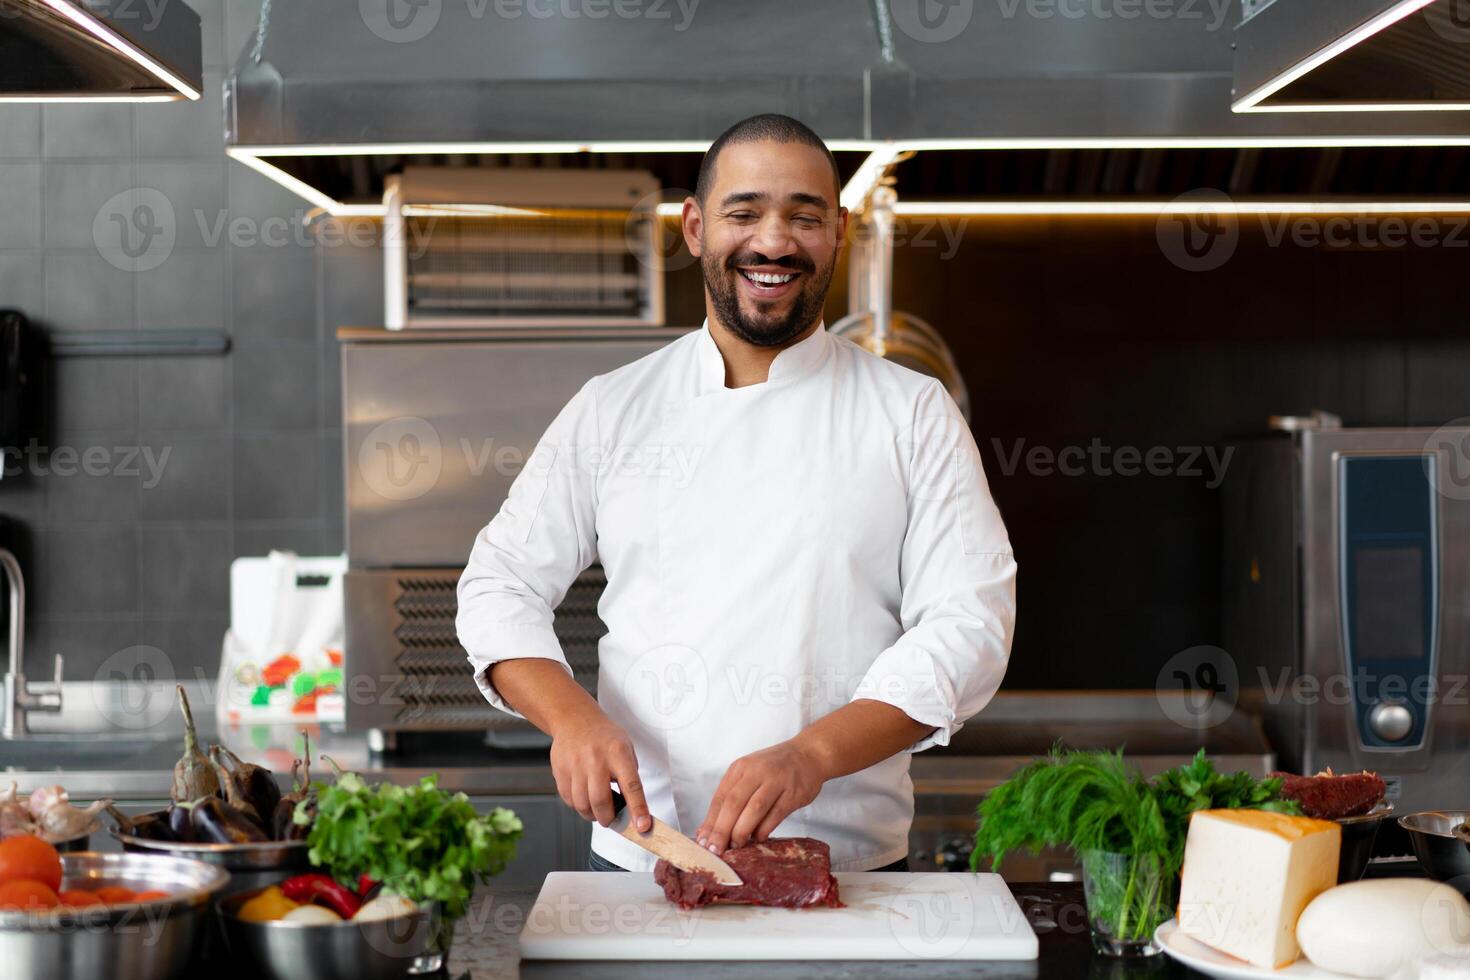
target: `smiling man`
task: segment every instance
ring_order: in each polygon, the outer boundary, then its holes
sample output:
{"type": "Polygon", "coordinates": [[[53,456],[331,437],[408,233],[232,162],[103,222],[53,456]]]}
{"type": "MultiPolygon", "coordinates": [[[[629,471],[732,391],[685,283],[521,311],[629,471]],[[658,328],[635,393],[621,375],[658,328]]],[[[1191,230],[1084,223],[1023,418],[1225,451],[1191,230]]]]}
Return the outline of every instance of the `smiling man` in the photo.
{"type": "Polygon", "coordinates": [[[910,754],[948,739],[992,698],[1005,672],[1013,630],[1016,565],[971,433],[942,385],[828,334],[820,317],[848,220],[834,158],[814,132],[791,118],[765,114],[734,125],[711,146],[682,215],[683,236],[704,271],[707,321],[701,329],[646,357],[588,382],[553,422],[499,512],[478,537],[459,587],[458,629],[482,691],[493,705],[521,714],[552,737],[551,762],[560,797],[595,826],[593,867],[650,870],[655,858],[607,828],[614,815],[610,784],[617,783],[642,830],[650,812],[716,851],[772,836],[812,836],[830,843],[834,870],[902,869],[913,812],[910,754]],[[596,560],[606,571],[596,700],[576,683],[552,630],[553,612],[578,574],[596,560]]]}

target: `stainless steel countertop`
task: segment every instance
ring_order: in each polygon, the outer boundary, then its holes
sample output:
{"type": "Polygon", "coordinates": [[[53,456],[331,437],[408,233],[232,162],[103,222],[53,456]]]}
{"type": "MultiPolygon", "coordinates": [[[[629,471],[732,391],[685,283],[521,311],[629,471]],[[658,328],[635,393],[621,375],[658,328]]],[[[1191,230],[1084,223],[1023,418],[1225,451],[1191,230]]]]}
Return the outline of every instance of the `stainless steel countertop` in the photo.
{"type": "MultiPolygon", "coordinates": [[[[1202,746],[1223,770],[1246,769],[1260,776],[1273,766],[1274,758],[1255,718],[1236,711],[1208,727],[1190,727],[1170,719],[1182,717],[1152,692],[1002,693],[946,747],[922,752],[913,758],[912,776],[917,794],[978,798],[1059,740],[1074,748],[1124,748],[1148,774],[1185,762],[1202,746]]],[[[0,742],[0,784],[14,779],[21,792],[59,782],[78,800],[106,796],[125,801],[158,800],[167,797],[173,765],[182,751],[182,725],[171,686],[158,685],[141,696],[138,687],[113,689],[67,684],[67,709],[60,717],[38,716],[35,721],[49,728],[24,739],[0,742]]],[[[372,779],[406,783],[437,772],[442,787],[476,796],[549,795],[556,791],[545,749],[506,750],[488,747],[478,733],[401,734],[399,750],[382,755],[369,752],[364,735],[316,724],[305,726],[311,735],[314,777],[328,775],[321,754],[372,779]]],[[[186,684],[202,741],[223,743],[242,758],[271,768],[285,784],[298,743],[300,725],[219,725],[206,684],[186,684]]]]}

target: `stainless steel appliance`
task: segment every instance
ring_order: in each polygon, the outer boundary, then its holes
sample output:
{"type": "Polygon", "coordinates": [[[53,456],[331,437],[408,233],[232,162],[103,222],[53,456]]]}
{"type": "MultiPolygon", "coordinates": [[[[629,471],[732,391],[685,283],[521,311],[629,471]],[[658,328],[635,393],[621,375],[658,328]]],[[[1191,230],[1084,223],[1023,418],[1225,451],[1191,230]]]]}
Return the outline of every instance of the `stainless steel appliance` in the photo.
{"type": "Polygon", "coordinates": [[[1470,711],[1465,707],[1470,653],[1470,427],[1343,429],[1328,415],[1308,420],[1276,420],[1281,431],[1237,445],[1227,471],[1223,512],[1223,643],[1237,665],[1243,706],[1262,713],[1283,767],[1302,772],[1375,770],[1384,776],[1400,813],[1470,803],[1466,750],[1470,745],[1470,711]]]}
{"type": "MultiPolygon", "coordinates": [[[[493,517],[548,424],[585,381],[650,353],[687,331],[682,329],[535,328],[519,330],[342,330],[346,520],[349,567],[345,587],[348,726],[354,730],[527,729],[525,723],[489,707],[476,687],[454,629],[456,584],[477,532],[493,517]]],[[[580,576],[556,612],[555,627],[578,680],[595,689],[598,639],[605,631],[595,611],[606,579],[595,563],[580,576]]]]}
{"type": "Polygon", "coordinates": [[[389,329],[530,326],[553,327],[663,326],[663,265],[657,245],[659,182],[647,171],[440,167],[411,167],[386,179],[384,201],[385,324],[389,329]]]}

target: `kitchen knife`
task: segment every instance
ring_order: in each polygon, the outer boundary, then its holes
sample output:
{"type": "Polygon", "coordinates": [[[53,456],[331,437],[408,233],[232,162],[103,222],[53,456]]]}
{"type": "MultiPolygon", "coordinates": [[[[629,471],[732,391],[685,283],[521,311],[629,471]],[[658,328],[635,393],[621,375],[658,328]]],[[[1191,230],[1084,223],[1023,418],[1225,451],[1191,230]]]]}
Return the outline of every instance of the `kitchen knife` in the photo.
{"type": "Polygon", "coordinates": [[[652,829],[646,833],[640,833],[632,824],[632,813],[622,795],[614,789],[612,796],[616,817],[610,825],[610,829],[648,851],[686,872],[700,871],[709,872],[720,885],[737,886],[744,883],[729,865],[706,848],[655,817],[651,817],[652,829]]]}

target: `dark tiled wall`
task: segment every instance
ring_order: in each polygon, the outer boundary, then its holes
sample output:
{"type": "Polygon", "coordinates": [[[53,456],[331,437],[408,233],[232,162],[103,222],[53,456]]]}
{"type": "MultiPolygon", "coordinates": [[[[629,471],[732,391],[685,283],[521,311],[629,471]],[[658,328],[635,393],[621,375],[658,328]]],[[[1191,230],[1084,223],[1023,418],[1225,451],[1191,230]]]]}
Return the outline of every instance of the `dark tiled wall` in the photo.
{"type": "Polygon", "coordinates": [[[951,258],[919,245],[920,227],[904,229],[917,243],[895,252],[896,305],[933,323],[949,340],[972,393],[974,431],[1020,564],[1017,630],[1008,688],[1154,687],[1160,667],[1180,650],[1221,642],[1219,492],[1203,474],[1119,475],[1107,464],[1071,476],[1055,468],[1004,465],[1030,449],[1162,447],[1184,471],[1184,453],[1265,431],[1267,417],[1328,409],[1350,426],[1436,426],[1470,417],[1470,319],[1460,289],[1470,267],[1470,235],[1460,217],[1430,223],[1422,246],[1384,244],[1400,240],[1374,223],[1326,242],[1309,222],[1301,236],[1251,217],[1240,222],[1238,247],[1215,269],[1191,272],[1170,260],[1154,219],[947,220],[964,242],[951,258]]]}
{"type": "MultiPolygon", "coordinates": [[[[340,412],[336,326],[381,324],[381,273],[377,249],[302,243],[236,245],[207,238],[219,217],[259,232],[270,218],[300,225],[304,202],[223,155],[220,82],[254,23],[259,0],[190,0],[203,15],[207,70],[203,103],[158,106],[0,107],[0,307],[20,307],[48,331],[208,328],[228,331],[235,345],[227,358],[57,359],[46,375],[50,447],[169,451],[162,479],[30,473],[0,482],[0,512],[18,523],[32,591],[28,671],[44,675],[55,651],[69,657],[68,678],[90,678],[116,652],[141,643],[162,649],[180,673],[213,672],[228,619],[228,562],[280,546],[318,555],[342,550],[340,412]],[[110,265],[93,239],[96,214],[117,193],[140,188],[161,191],[176,213],[177,242],[162,266],[133,274],[110,265]]],[[[1159,664],[1185,647],[1218,642],[1218,493],[1199,478],[1005,473],[1001,457],[1019,446],[1201,447],[1261,429],[1267,415],[1330,408],[1351,424],[1432,425],[1470,414],[1470,334],[1460,288],[1470,256],[1463,231],[1424,248],[1274,246],[1258,222],[1243,228],[1236,254],[1212,272],[1189,272],[1168,260],[1152,220],[947,221],[906,229],[895,260],[897,305],[934,323],[949,340],[972,389],[975,431],[1020,561],[1020,618],[1008,687],[1152,687],[1159,664]]],[[[703,314],[697,264],[669,276],[669,322],[698,323],[703,314]]],[[[847,310],[842,269],[827,308],[829,324],[847,310]]]]}
{"type": "Polygon", "coordinates": [[[230,560],[282,546],[307,554],[336,554],[342,550],[340,412],[335,326],[344,322],[381,323],[378,257],[316,247],[297,230],[307,204],[224,155],[221,82],[255,23],[260,0],[189,0],[202,17],[205,55],[204,99],[187,105],[0,106],[0,307],[19,308],[46,332],[203,329],[227,331],[234,348],[224,357],[64,358],[51,360],[43,377],[46,451],[23,463],[21,475],[0,481],[0,513],[13,521],[30,588],[27,671],[44,677],[55,652],[67,656],[67,679],[89,679],[116,653],[138,644],[162,649],[182,675],[215,671],[228,616],[230,560]],[[120,192],[144,201],[149,190],[161,193],[173,210],[174,246],[157,268],[133,272],[108,262],[106,228],[94,235],[94,222],[120,192]],[[107,459],[93,474],[64,472],[69,449],[107,459]],[[142,461],[133,475],[124,455],[140,449],[161,464],[157,480],[142,461]],[[274,228],[287,232],[281,245],[250,237],[274,228]],[[244,231],[231,242],[231,221],[244,231]]]}

